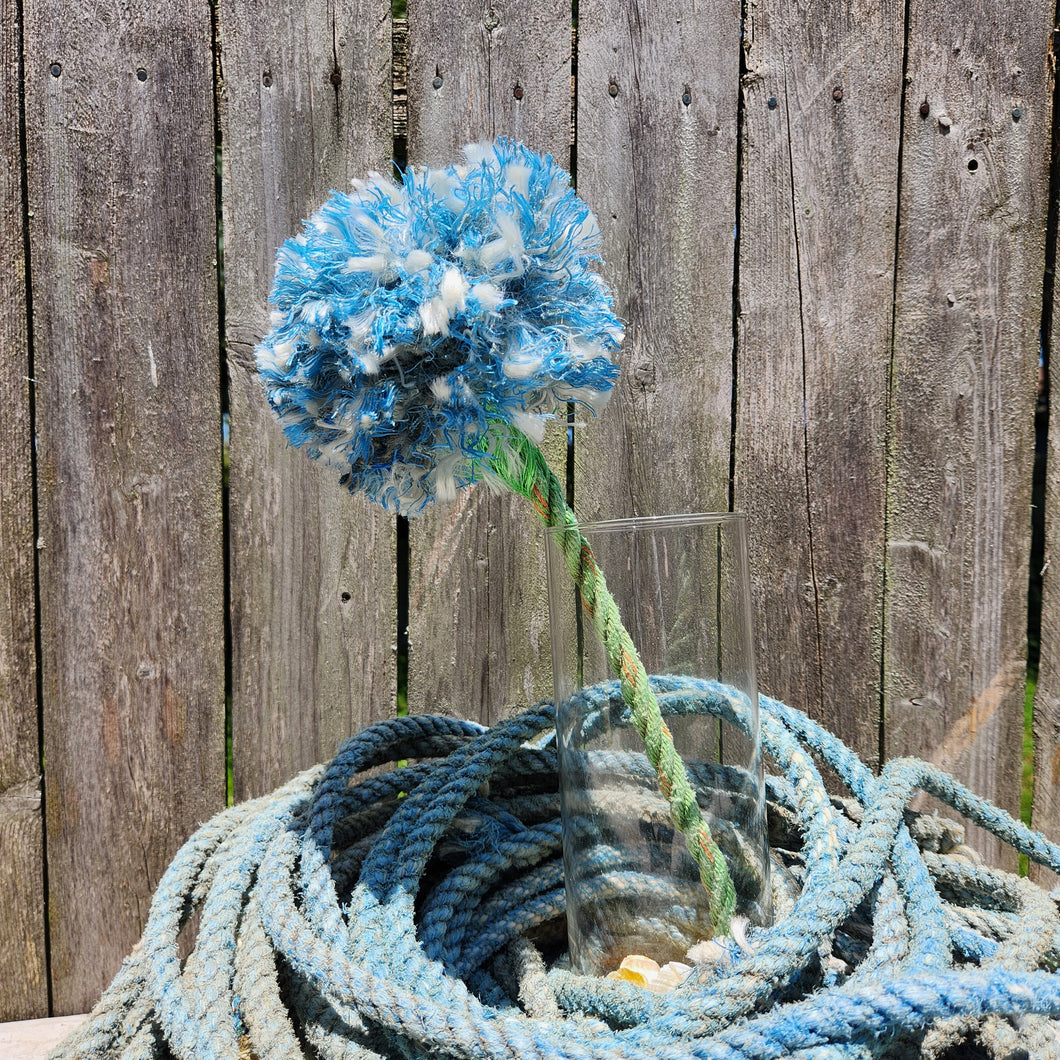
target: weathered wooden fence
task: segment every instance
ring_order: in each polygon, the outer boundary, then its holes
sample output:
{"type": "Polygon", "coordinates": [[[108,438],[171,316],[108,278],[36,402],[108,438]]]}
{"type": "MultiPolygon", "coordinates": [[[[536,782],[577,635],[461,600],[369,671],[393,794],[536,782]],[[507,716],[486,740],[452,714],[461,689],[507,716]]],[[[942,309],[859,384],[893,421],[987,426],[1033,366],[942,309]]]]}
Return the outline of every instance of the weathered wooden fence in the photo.
{"type": "MultiPolygon", "coordinates": [[[[154,883],[179,844],[226,800],[226,716],[230,718],[235,799],[258,794],[332,751],[344,735],[397,709],[399,644],[408,614],[408,706],[487,720],[550,694],[542,538],[525,506],[478,490],[410,524],[406,580],[400,528],[285,446],[266,412],[251,363],[264,328],[274,249],[332,189],[404,152],[412,163],[448,160],[470,140],[509,133],[571,165],[604,230],[606,272],[629,326],[619,393],[605,417],[575,439],[575,497],[582,516],[737,508],[750,514],[761,688],[821,718],[870,762],[910,752],[932,757],[1014,812],[1019,803],[1038,345],[1054,348],[1050,166],[1054,128],[1052,6],[1041,0],[628,0],[579,0],[548,0],[408,0],[407,21],[393,19],[389,0],[229,0],[115,5],[92,0],[0,0],[0,555],[0,1019],[86,1010],[139,936],[154,883]]],[[[1035,824],[1060,835],[1060,589],[1047,574],[1035,719],[1035,824]]],[[[1049,466],[1053,510],[1060,488],[1060,426],[1054,416],[1049,466]]]]}

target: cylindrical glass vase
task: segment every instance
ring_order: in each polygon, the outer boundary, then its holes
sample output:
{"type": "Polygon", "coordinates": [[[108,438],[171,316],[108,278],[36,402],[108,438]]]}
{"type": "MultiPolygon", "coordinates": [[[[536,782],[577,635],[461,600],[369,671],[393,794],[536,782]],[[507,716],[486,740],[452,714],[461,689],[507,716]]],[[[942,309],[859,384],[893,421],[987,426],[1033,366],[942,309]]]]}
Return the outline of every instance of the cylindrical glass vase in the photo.
{"type": "MultiPolygon", "coordinates": [[[[726,862],[736,891],[735,914],[762,925],[771,917],[768,848],[744,516],[726,513],[625,519],[580,526],[593,554],[588,560],[601,573],[643,663],[705,821],[726,862]]],[[[594,627],[594,617],[583,604],[557,540],[548,551],[551,630],[557,716],[569,946],[573,971],[586,975],[607,974],[629,955],[644,955],[661,964],[685,960],[689,948],[713,935],[711,902],[683,837],[672,825],[669,807],[594,627]]]]}

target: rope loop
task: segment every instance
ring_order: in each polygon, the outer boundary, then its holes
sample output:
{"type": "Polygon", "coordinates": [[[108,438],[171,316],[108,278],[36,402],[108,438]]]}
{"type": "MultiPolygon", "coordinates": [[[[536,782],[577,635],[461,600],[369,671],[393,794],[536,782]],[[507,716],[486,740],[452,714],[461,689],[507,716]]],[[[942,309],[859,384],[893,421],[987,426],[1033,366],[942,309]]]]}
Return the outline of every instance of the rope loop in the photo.
{"type": "MultiPolygon", "coordinates": [[[[88,1020],[52,1054],[54,1059],[291,1060],[295,1057],[406,1060],[430,1055],[479,1060],[580,1060],[814,1057],[843,1058],[982,1055],[1057,1057],[1060,1026],[1060,918],[1053,898],[1031,883],[976,863],[955,823],[910,813],[909,800],[923,789],[1039,863],[1060,872],[1060,849],[923,761],[895,759],[876,778],[846,747],[800,712],[761,696],[762,741],[776,768],[768,783],[776,923],[750,933],[669,993],[655,995],[627,982],[574,976],[565,965],[565,908],[552,708],[539,706],[490,728],[422,715],[381,723],[348,740],[331,762],[300,775],[271,795],[228,809],[204,825],[179,851],[157,889],[144,935],[88,1020]],[[817,765],[824,764],[847,785],[848,798],[829,797],[817,765]],[[197,912],[200,926],[190,955],[182,961],[177,947],[197,912]]],[[[665,676],[649,683],[662,712],[702,712],[738,720],[739,696],[709,682],[665,676]]]]}

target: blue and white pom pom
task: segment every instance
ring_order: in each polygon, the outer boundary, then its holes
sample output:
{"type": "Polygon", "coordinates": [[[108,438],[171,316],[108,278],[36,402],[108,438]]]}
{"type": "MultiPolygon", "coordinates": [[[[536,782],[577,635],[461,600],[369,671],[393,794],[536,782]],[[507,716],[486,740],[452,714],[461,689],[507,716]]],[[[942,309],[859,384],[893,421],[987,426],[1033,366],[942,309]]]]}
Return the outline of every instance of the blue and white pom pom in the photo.
{"type": "Polygon", "coordinates": [[[587,205],[572,191],[567,172],[518,143],[466,147],[467,164],[440,169],[409,168],[398,186],[378,174],[331,198],[278,253],[271,330],[255,352],[270,402],[290,442],[341,470],[343,483],[394,512],[413,515],[434,500],[451,500],[459,489],[489,475],[491,462],[506,445],[513,429],[538,444],[548,419],[571,402],[596,414],[606,403],[619,369],[611,360],[623,337],[606,285],[588,264],[597,258],[599,228],[587,205]]]}

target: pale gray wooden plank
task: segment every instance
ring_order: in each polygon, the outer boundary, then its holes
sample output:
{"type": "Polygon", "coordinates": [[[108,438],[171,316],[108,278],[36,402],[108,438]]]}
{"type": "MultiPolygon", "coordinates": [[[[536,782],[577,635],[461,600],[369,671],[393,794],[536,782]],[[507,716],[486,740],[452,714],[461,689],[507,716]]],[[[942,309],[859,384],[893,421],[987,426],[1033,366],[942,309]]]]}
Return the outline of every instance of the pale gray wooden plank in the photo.
{"type": "MultiPolygon", "coordinates": [[[[439,506],[412,520],[410,527],[409,705],[412,711],[442,712],[489,722],[551,695],[544,540],[532,507],[522,498],[491,496],[483,485],[461,495],[453,505],[439,506]]],[[[522,141],[535,150],[552,154],[560,166],[569,163],[571,25],[570,5],[554,0],[528,7],[507,0],[484,7],[466,0],[413,0],[408,6],[409,69],[408,98],[408,154],[413,163],[442,164],[462,158],[460,147],[469,142],[508,136],[522,141]]],[[[563,474],[564,431],[557,428],[545,442],[553,467],[563,474]]]]}
{"type": "Polygon", "coordinates": [[[231,433],[229,524],[232,633],[233,756],[237,799],[270,790],[301,768],[331,756],[339,743],[364,725],[396,713],[396,577],[394,519],[338,485],[337,476],[288,446],[267,407],[254,366],[253,347],[268,329],[267,303],[276,249],[334,189],[346,190],[352,178],[387,167],[392,153],[389,0],[353,0],[337,5],[319,0],[303,5],[226,0],[220,7],[225,306],[231,433]]]}
{"type": "MultiPolygon", "coordinates": [[[[1046,50],[1053,11],[1044,1],[1014,7],[996,2],[917,3],[910,5],[907,95],[903,149],[893,376],[893,438],[889,493],[885,659],[885,754],[919,753],[956,774],[978,792],[1018,815],[1025,665],[1027,568],[1041,277],[1051,106],[1046,50]]],[[[980,834],[973,841],[991,861],[1014,866],[1014,855],[980,834]]]]}
{"type": "MultiPolygon", "coordinates": [[[[1050,386],[1050,410],[1046,458],[1046,479],[1044,509],[1045,546],[1043,563],[1039,670],[1033,710],[1033,787],[1032,826],[1043,833],[1054,842],[1060,842],[1060,411],[1057,406],[1060,388],[1050,386]]],[[[1055,351],[1060,349],[1060,318],[1056,311],[1055,275],[1052,279],[1054,300],[1050,334],[1051,363],[1055,363],[1055,351]]],[[[1051,871],[1032,865],[1029,874],[1034,881],[1050,889],[1058,884],[1058,876],[1051,871]]],[[[1058,373],[1054,368],[1050,373],[1055,379],[1058,373]]]]}
{"type": "Polygon", "coordinates": [[[535,150],[551,152],[562,166],[568,161],[571,93],[571,6],[554,0],[528,6],[505,0],[484,6],[464,0],[447,4],[434,0],[412,0],[408,5],[408,130],[410,161],[433,164],[456,160],[458,149],[468,142],[506,136],[522,141],[535,150]]]}
{"type": "Polygon", "coordinates": [[[600,418],[575,434],[575,506],[581,519],[728,509],[732,367],[732,297],[737,155],[737,104],[739,84],[740,4],[722,1],[693,12],[674,0],[647,5],[625,0],[585,0],[579,6],[577,173],[579,191],[596,211],[603,234],[603,272],[616,294],[616,311],[627,323],[621,375],[611,402],[600,418]]]}
{"type": "Polygon", "coordinates": [[[153,888],[176,849],[224,800],[221,476],[211,32],[208,8],[181,2],[124,7],[44,0],[24,5],[29,199],[36,373],[40,524],[40,588],[51,956],[54,1013],[85,1012],[109,981],[143,929],[153,888]]]}
{"type": "Polygon", "coordinates": [[[883,4],[825,3],[810,22],[793,7],[779,4],[757,9],[746,36],[744,143],[740,221],[735,476],[735,508],[749,513],[760,688],[817,718],[874,766],[879,757],[887,393],[891,340],[896,199],[903,46],[903,4],[893,0],[883,4]]]}
{"type": "Polygon", "coordinates": [[[27,296],[19,93],[21,76],[19,48],[20,5],[0,0],[0,23],[6,28],[0,39],[0,264],[0,377],[0,509],[0,556],[4,557],[0,588],[0,851],[0,984],[0,1021],[47,1015],[42,815],[36,677],[32,461],[31,364],[27,318],[27,296]]]}
{"type": "Polygon", "coordinates": [[[77,1028],[88,1016],[84,1014],[50,1018],[41,1018],[0,1024],[0,1054],[7,1060],[44,1060],[50,1051],[77,1028]]]}

